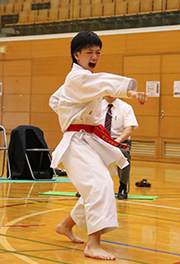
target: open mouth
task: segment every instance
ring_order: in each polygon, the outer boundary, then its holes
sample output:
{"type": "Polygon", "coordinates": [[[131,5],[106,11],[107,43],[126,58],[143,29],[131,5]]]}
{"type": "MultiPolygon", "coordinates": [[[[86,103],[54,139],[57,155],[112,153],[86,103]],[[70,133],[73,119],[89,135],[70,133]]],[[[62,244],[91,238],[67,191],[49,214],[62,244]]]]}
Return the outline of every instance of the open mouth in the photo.
{"type": "Polygon", "coordinates": [[[95,68],[95,65],[97,64],[93,63],[90,62],[89,65],[90,68],[95,68]]]}

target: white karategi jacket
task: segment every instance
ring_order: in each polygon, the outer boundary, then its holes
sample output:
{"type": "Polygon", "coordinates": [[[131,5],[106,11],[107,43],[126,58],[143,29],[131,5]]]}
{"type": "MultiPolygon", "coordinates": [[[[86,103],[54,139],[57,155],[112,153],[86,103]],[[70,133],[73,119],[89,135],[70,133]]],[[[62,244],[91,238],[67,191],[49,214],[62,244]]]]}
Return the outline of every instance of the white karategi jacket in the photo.
{"type": "Polygon", "coordinates": [[[127,97],[127,89],[137,90],[137,82],[131,78],[105,73],[93,73],[74,63],[72,69],[67,76],[64,84],[51,96],[49,104],[58,115],[61,128],[64,133],[63,138],[53,153],[52,163],[52,167],[56,168],[62,161],[69,178],[80,193],[81,197],[71,213],[73,220],[81,227],[88,230],[88,235],[102,229],[104,233],[110,229],[118,227],[113,183],[107,167],[115,162],[121,168],[128,164],[125,157],[120,153],[119,149],[107,143],[94,134],[83,131],[77,132],[66,132],[66,129],[72,124],[80,124],[97,125],[101,124],[102,97],[107,95],[115,97],[127,97]]]}

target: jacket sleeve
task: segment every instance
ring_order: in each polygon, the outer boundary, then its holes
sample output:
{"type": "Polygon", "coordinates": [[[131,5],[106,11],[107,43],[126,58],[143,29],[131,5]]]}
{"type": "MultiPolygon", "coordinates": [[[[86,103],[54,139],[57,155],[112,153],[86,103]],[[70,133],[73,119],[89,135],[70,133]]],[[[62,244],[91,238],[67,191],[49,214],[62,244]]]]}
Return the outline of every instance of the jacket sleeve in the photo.
{"type": "Polygon", "coordinates": [[[138,86],[136,80],[122,76],[106,73],[93,73],[93,74],[88,71],[80,71],[76,73],[72,73],[68,76],[67,81],[68,90],[66,95],[74,99],[83,103],[84,102],[90,101],[98,98],[103,97],[108,95],[114,97],[120,97],[127,98],[127,90],[132,90],[136,91],[138,86]]]}
{"type": "Polygon", "coordinates": [[[60,91],[62,87],[62,86],[53,94],[52,94],[49,100],[49,105],[58,115],[58,109],[60,98],[60,91]]]}

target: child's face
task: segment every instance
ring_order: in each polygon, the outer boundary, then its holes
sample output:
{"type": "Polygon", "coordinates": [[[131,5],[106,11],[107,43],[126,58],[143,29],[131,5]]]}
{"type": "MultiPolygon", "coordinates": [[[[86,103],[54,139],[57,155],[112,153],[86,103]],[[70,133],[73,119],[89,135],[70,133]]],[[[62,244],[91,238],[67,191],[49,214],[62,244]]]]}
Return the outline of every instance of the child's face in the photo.
{"type": "Polygon", "coordinates": [[[93,47],[85,48],[83,49],[79,52],[74,53],[74,57],[76,58],[78,64],[85,69],[89,70],[93,73],[100,59],[101,55],[101,51],[99,46],[91,46],[93,47]]]}

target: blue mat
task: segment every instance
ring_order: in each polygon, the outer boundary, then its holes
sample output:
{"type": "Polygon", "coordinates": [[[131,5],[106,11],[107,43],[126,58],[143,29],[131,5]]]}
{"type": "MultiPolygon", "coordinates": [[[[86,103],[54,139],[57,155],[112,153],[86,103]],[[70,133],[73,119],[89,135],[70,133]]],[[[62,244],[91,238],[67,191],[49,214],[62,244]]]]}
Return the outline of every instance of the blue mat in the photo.
{"type": "Polygon", "coordinates": [[[57,177],[57,179],[55,180],[15,180],[9,179],[2,177],[4,178],[0,178],[0,183],[45,183],[49,182],[54,183],[70,183],[70,180],[66,177],[57,177]]]}

